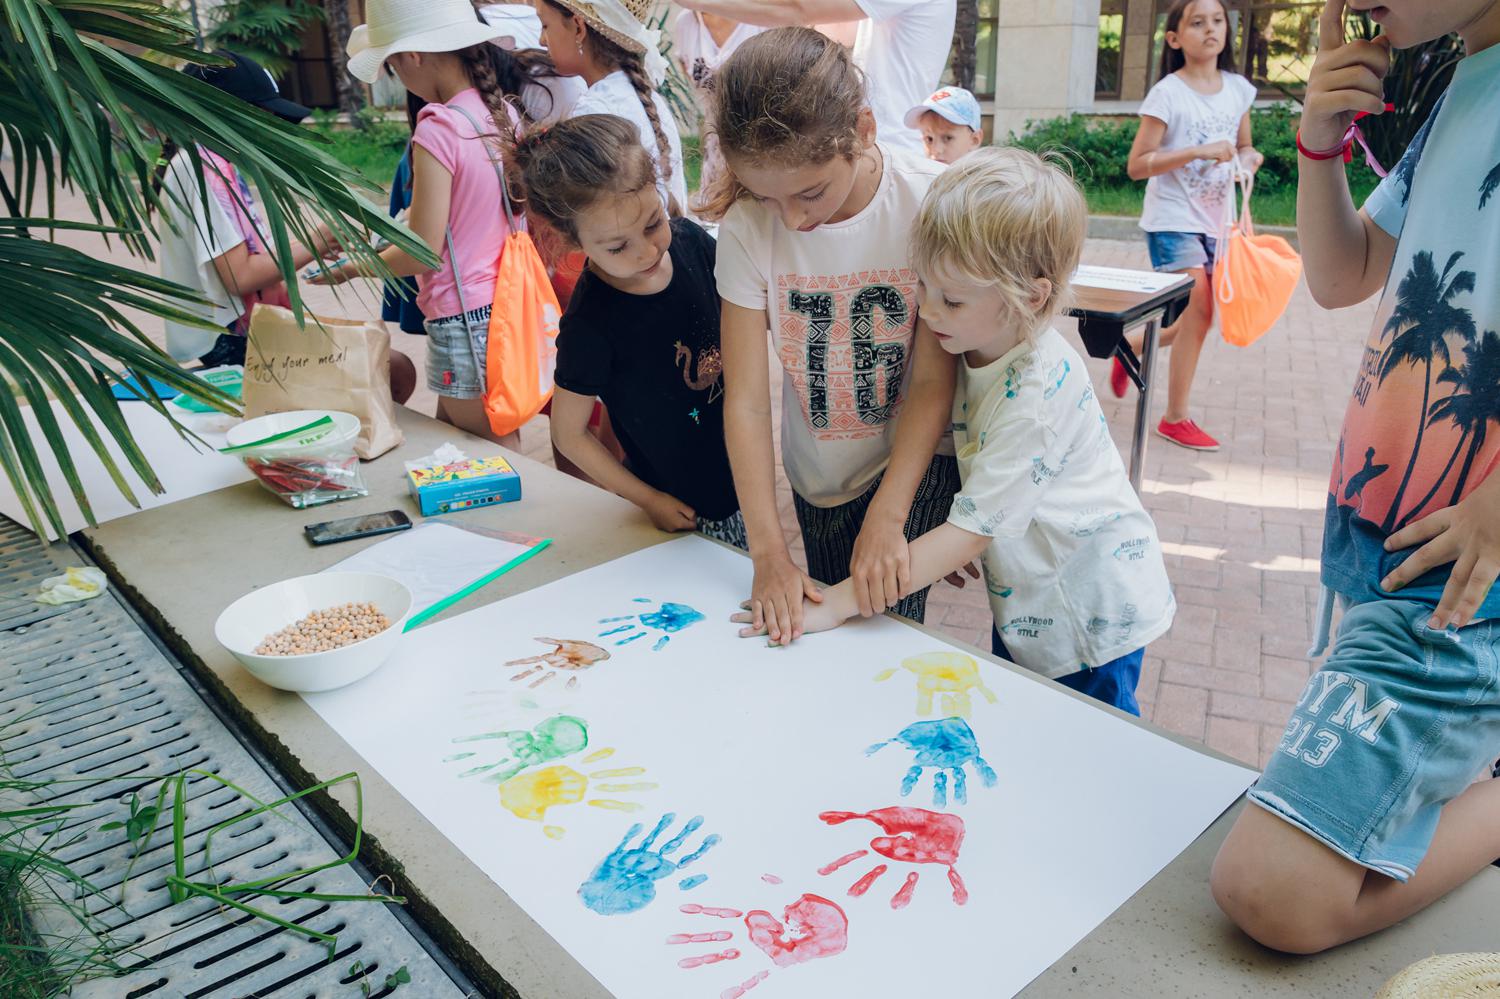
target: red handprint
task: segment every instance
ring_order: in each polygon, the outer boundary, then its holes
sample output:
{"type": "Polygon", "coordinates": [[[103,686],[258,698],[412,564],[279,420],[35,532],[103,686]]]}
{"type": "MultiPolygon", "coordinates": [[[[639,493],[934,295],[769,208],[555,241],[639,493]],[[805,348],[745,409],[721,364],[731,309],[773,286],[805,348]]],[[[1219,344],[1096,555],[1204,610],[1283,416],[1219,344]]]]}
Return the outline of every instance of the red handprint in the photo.
{"type": "MultiPolygon", "coordinates": [[[[964,836],[964,824],[959,816],[917,808],[889,807],[865,813],[834,811],[820,813],[819,818],[830,826],[856,819],[867,819],[877,824],[887,835],[872,839],[869,847],[882,857],[912,864],[941,864],[946,866],[954,903],[962,906],[968,899],[967,889],[955,868],[964,836]]],[[[891,908],[900,909],[909,904],[919,878],[919,872],[911,871],[890,901],[891,908]]],[[[861,897],[888,869],[886,864],[878,864],[851,885],[848,894],[861,897]]],[[[820,868],[818,873],[827,876],[847,864],[869,854],[869,850],[861,849],[845,855],[820,868]]]]}
{"type": "MultiPolygon", "coordinates": [[[[681,913],[736,921],[742,916],[749,940],[780,969],[843,953],[848,946],[848,918],[836,903],[816,895],[805,893],[784,908],[781,920],[765,910],[755,910],[745,914],[738,909],[709,907],[693,904],[680,906],[681,913]]],[[[691,969],[741,959],[742,951],[733,947],[720,951],[712,951],[683,958],[677,962],[682,969],[691,969]]],[[[665,940],[668,945],[719,943],[731,940],[735,934],[727,929],[703,932],[673,934],[665,940]]],[[[739,999],[770,975],[770,970],[760,970],[745,980],[722,991],[719,999],[739,999]]]]}

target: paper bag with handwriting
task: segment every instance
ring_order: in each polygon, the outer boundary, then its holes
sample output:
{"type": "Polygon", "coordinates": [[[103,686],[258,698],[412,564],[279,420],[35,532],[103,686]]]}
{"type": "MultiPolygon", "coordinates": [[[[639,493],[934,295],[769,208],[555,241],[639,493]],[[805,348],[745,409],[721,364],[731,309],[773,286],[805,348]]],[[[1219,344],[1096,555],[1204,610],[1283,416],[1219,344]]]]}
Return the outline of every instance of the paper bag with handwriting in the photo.
{"type": "Polygon", "coordinates": [[[355,449],[360,458],[369,460],[403,443],[404,437],[397,424],[390,389],[390,338],[382,323],[308,315],[305,328],[299,327],[290,309],[258,303],[251,314],[244,378],[245,418],[273,413],[307,409],[344,411],[358,416],[362,425],[355,449]]]}

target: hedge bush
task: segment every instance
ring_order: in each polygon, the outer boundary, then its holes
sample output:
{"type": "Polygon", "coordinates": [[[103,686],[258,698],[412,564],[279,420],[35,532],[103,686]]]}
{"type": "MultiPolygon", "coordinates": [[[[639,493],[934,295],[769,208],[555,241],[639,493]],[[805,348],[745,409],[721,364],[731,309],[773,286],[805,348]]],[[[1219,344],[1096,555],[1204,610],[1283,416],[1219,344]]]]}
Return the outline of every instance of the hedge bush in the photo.
{"type": "MultiPolygon", "coordinates": [[[[1024,136],[1010,136],[1010,143],[1037,152],[1052,150],[1061,154],[1070,164],[1074,177],[1083,188],[1095,190],[1125,187],[1143,183],[1129,179],[1126,167],[1129,151],[1138,127],[1138,118],[1124,120],[1075,115],[1038,122],[1029,122],[1024,136]]],[[[1267,109],[1251,110],[1252,136],[1254,145],[1266,158],[1256,178],[1256,190],[1267,194],[1295,191],[1297,175],[1297,158],[1294,135],[1298,116],[1289,104],[1279,104],[1267,109]]],[[[1349,168],[1350,186],[1359,201],[1379,181],[1358,156],[1349,168]]]]}

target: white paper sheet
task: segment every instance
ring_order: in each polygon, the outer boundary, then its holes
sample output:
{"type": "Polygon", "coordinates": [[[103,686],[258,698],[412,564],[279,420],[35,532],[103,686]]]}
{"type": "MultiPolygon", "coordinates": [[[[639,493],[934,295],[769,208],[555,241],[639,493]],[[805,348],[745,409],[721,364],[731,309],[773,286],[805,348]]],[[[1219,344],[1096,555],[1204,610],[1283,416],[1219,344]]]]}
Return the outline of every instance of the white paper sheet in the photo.
{"type": "Polygon", "coordinates": [[[1147,292],[1156,292],[1182,280],[1183,275],[1174,273],[1160,273],[1098,266],[1082,265],[1074,273],[1073,280],[1075,285],[1102,289],[1147,292]]]}
{"type": "Polygon", "coordinates": [[[450,525],[428,522],[375,543],[334,565],[328,571],[353,571],[374,573],[394,578],[406,585],[413,595],[412,612],[414,616],[439,601],[459,591],[528,551],[533,546],[494,538],[450,525]]]}
{"type": "Polygon", "coordinates": [[[617,997],[735,997],[749,982],[755,999],[1012,995],[1066,951],[1189,844],[1254,778],[1250,771],[1197,753],[889,619],[861,621],[780,650],[736,637],[727,619],[750,586],[750,561],[700,538],[666,543],[412,633],[386,667],[350,688],[304,697],[335,730],[617,997]],[[870,817],[831,824],[819,815],[833,810],[965,829],[954,867],[968,899],[960,906],[946,864],[888,859],[905,837],[895,825],[889,842],[870,817]],[[932,768],[903,783],[918,754],[899,741],[866,751],[901,734],[936,755],[939,729],[954,740],[968,732],[997,778],[990,787],[973,761],[964,765],[967,802],[955,801],[956,776],[945,771],[946,802],[936,804],[932,768]],[[612,850],[635,850],[664,814],[676,815],[653,844],[658,852],[697,815],[703,823],[658,859],[637,853],[618,858],[638,874],[630,888],[598,889],[617,880],[592,876],[612,850]],[[581,670],[512,662],[558,650],[550,639],[586,640],[609,655],[581,670]],[[906,660],[933,655],[974,673],[924,697],[906,660]],[[651,625],[663,601],[692,605],[705,618],[672,633],[651,625]],[[794,944],[775,934],[789,906],[821,930],[794,944]],[[845,918],[848,944],[842,952],[803,961],[836,933],[845,918]],[[888,867],[861,896],[849,894],[879,864],[888,867]],[[602,915],[600,901],[640,903],[622,914],[602,915]],[[467,777],[460,773],[508,758],[510,766],[467,777]],[[463,742],[484,732],[513,735],[463,742]],[[723,838],[699,854],[708,834],[723,838]]]}
{"type": "MultiPolygon", "coordinates": [[[[224,446],[224,431],[239,420],[219,413],[193,414],[169,406],[178,422],[200,436],[205,443],[185,441],[165,418],[143,401],[123,401],[120,408],[136,440],[166,490],[161,494],[153,494],[132,470],[106,430],[98,426],[99,433],[143,509],[157,507],[251,479],[241,460],[218,454],[214,449],[224,446]]],[[[60,403],[52,401],[52,407],[98,523],[104,523],[138,511],[119,490],[105,468],[60,403]]],[[[64,479],[52,450],[38,429],[30,406],[21,409],[68,533],[87,527],[87,522],[64,479]]],[[[21,501],[4,475],[0,472],[0,512],[30,529],[21,501]]],[[[48,538],[55,537],[48,525],[48,538]]]]}

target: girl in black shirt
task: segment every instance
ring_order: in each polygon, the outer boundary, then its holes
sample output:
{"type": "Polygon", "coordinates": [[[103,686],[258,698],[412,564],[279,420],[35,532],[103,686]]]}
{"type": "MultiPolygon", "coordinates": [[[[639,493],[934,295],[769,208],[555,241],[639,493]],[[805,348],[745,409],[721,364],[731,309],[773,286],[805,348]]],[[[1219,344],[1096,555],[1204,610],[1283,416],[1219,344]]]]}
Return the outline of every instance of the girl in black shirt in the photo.
{"type": "Polygon", "coordinates": [[[520,137],[505,157],[529,215],[545,220],[589,260],[560,324],[551,428],[554,447],[598,483],[636,504],[663,531],[698,531],[744,548],[746,541],[723,436],[723,392],[719,339],[719,304],[714,277],[715,242],[701,227],[686,219],[670,220],[657,188],[655,165],[632,122],[611,115],[584,115],[520,137]],[[604,401],[626,456],[622,464],[587,431],[596,397],[604,401]]]}

